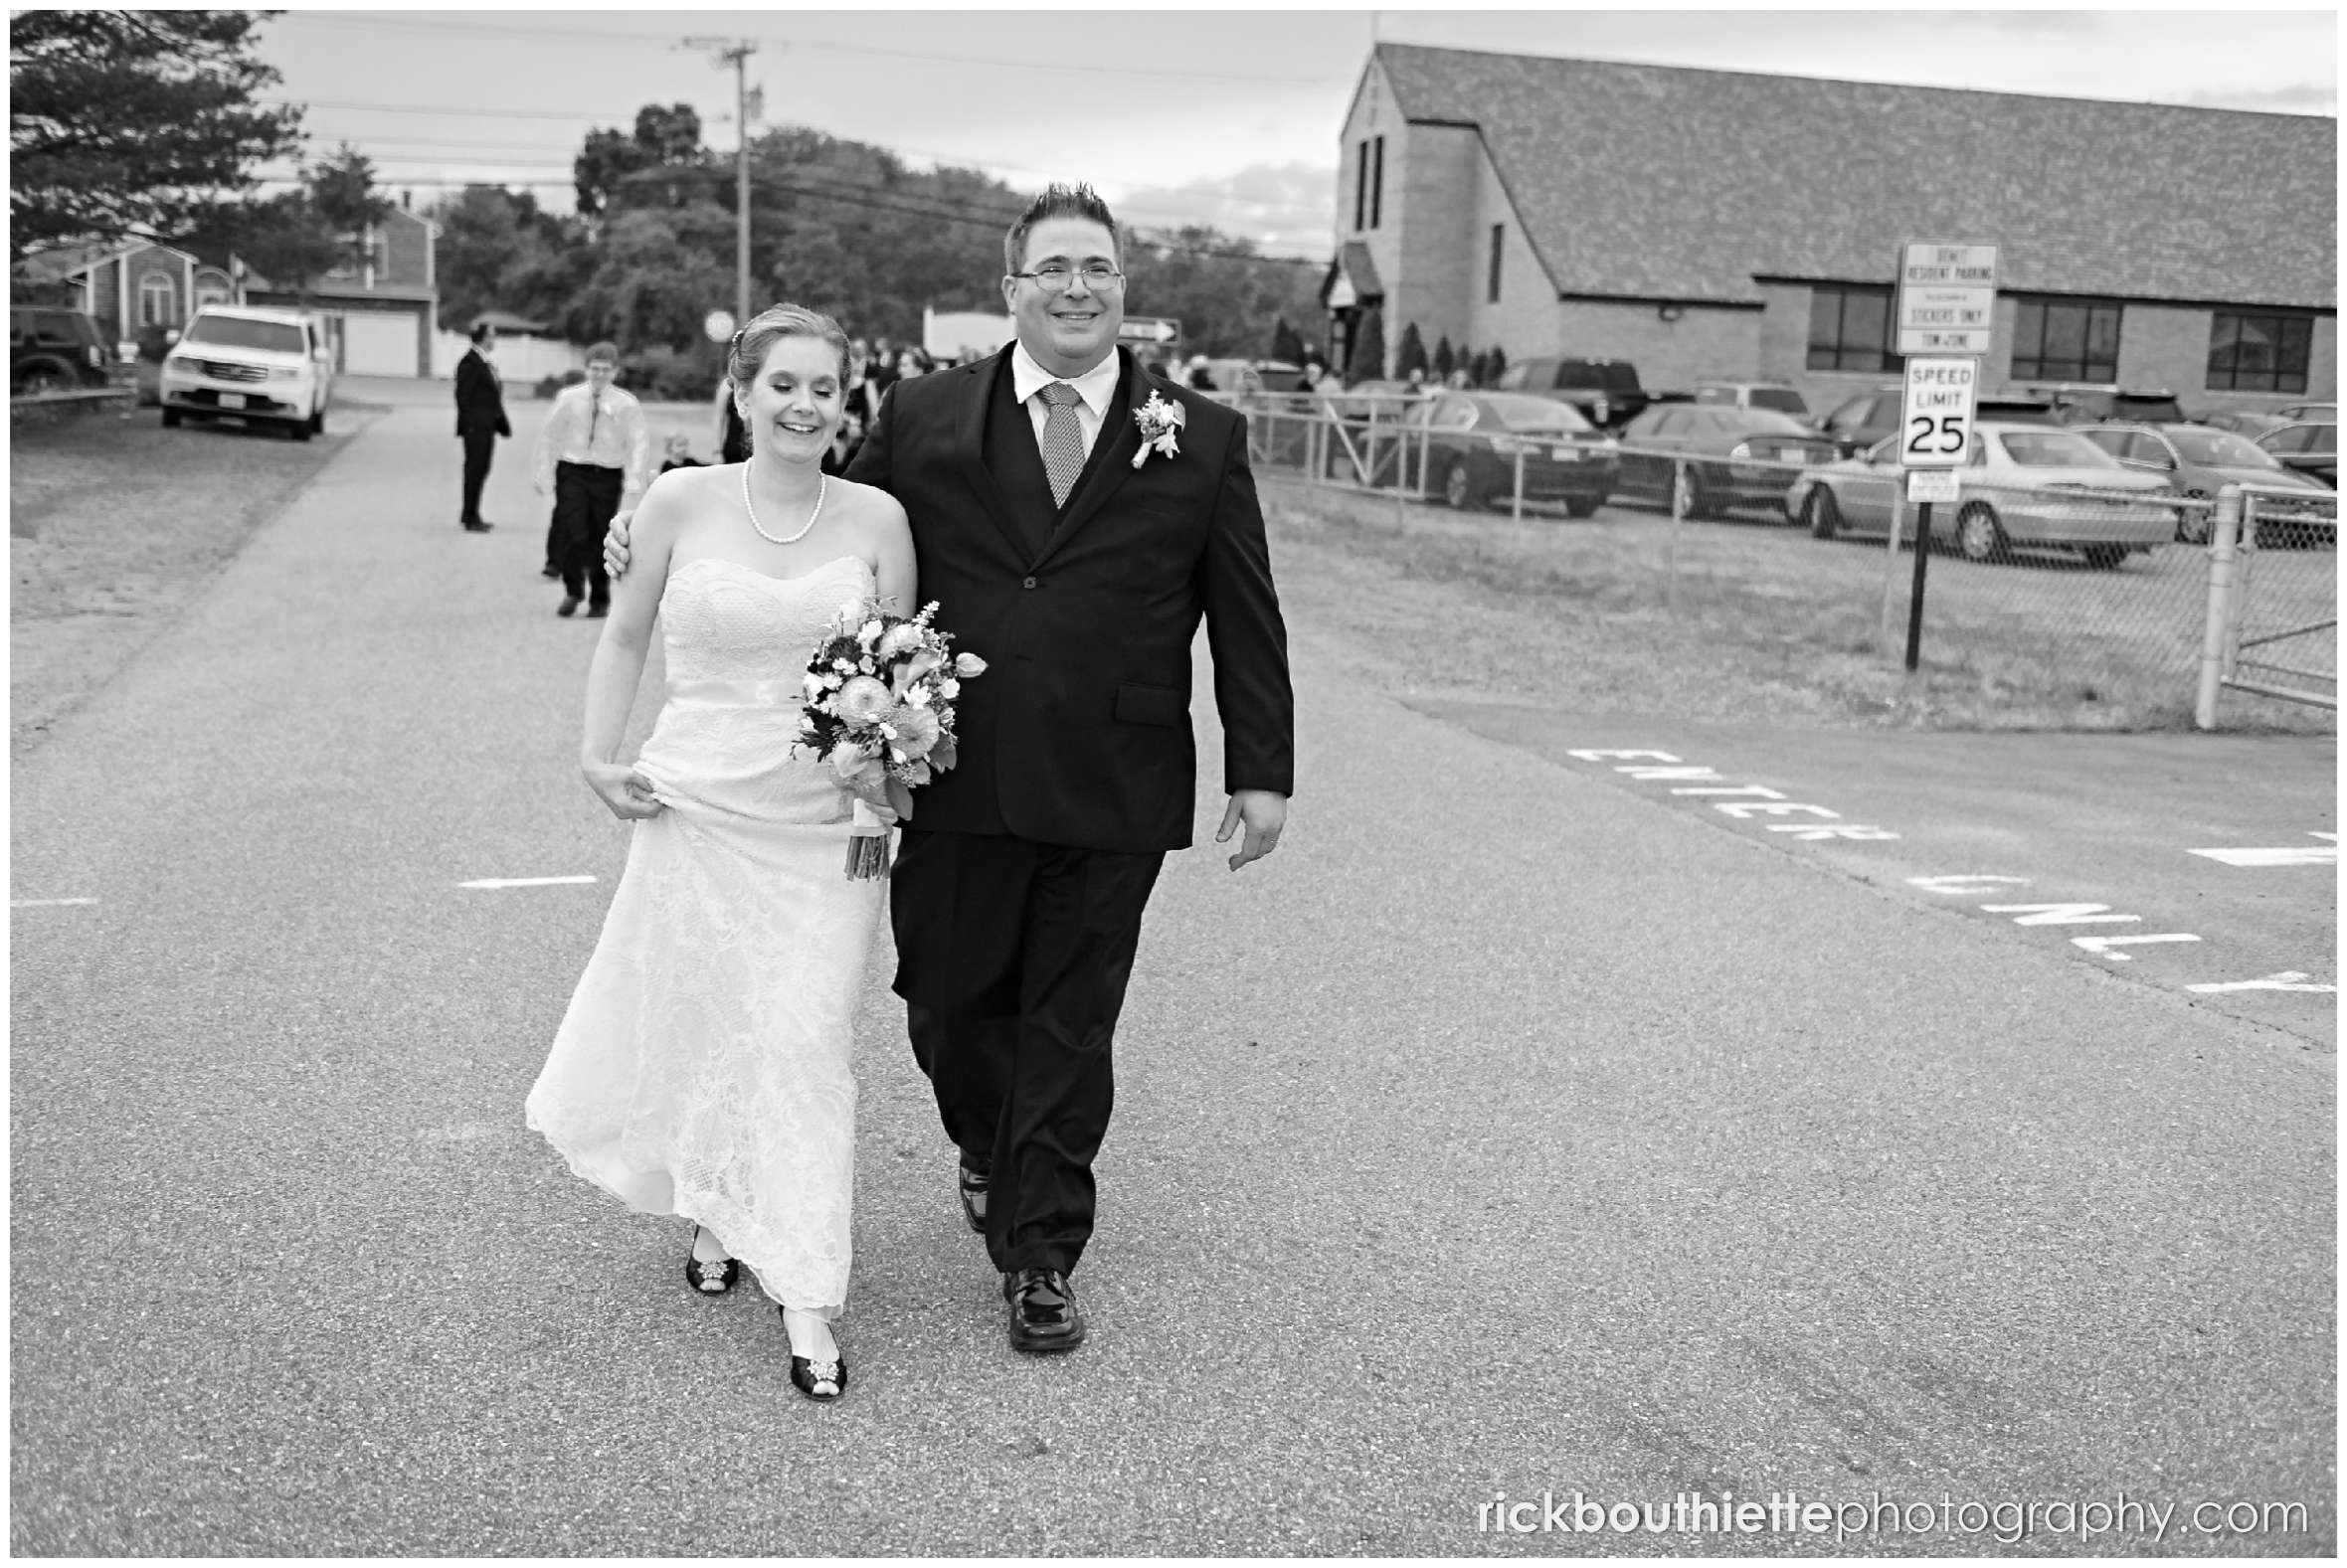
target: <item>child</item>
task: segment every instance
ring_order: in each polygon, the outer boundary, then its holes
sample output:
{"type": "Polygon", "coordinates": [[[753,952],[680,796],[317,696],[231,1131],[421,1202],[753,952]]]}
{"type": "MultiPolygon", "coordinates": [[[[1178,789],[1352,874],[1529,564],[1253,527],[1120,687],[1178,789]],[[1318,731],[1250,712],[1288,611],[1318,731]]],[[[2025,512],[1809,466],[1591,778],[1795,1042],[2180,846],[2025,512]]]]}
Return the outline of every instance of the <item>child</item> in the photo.
{"type": "Polygon", "coordinates": [[[682,434],[674,434],[669,436],[665,444],[665,458],[659,471],[665,473],[678,468],[704,465],[692,455],[690,438],[682,434]]]}

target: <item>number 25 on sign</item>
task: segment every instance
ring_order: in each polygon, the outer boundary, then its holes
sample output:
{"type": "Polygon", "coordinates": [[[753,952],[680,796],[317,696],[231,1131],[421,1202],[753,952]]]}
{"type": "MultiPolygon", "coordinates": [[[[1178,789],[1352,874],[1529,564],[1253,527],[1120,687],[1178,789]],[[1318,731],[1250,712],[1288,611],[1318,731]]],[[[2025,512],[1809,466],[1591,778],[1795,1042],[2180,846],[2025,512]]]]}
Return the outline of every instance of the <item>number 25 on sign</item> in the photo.
{"type": "Polygon", "coordinates": [[[1968,455],[1976,397],[1978,360],[1967,358],[1909,358],[1906,363],[1898,461],[1905,468],[1953,468],[1963,465],[1968,455]]]}

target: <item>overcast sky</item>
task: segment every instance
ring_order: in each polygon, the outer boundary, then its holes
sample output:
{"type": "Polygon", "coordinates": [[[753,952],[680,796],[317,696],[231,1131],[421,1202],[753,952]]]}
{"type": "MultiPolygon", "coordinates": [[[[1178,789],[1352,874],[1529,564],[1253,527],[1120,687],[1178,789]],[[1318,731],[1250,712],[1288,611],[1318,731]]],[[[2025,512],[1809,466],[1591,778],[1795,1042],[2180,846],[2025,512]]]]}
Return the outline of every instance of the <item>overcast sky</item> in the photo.
{"type": "Polygon", "coordinates": [[[977,166],[1023,190],[1056,178],[1091,179],[1131,223],[1206,221],[1284,254],[1326,255],[1332,239],[1337,132],[1372,39],[1679,66],[2336,115],[2337,22],[2333,9],[1932,12],[1909,10],[1234,10],[1204,3],[1136,13],[1106,3],[1055,11],[767,9],[701,12],[590,8],[496,11],[296,9],[263,26],[261,54],[283,74],[281,96],[306,103],[314,151],[348,138],[374,159],[386,187],[414,189],[417,204],[467,180],[533,185],[541,201],[568,210],[570,161],[590,126],[629,126],[643,102],[691,102],[711,147],[733,147],[734,74],[686,37],[751,39],[750,83],[764,91],[763,126],[793,122],[893,149],[914,163],[977,166]]]}

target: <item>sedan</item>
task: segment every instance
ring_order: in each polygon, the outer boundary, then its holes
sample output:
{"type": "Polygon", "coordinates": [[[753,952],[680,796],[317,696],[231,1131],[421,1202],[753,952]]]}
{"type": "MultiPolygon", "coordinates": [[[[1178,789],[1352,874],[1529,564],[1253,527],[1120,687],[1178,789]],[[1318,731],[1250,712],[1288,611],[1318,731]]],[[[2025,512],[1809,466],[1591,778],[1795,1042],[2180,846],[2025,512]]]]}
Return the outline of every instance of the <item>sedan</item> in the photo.
{"type": "Polygon", "coordinates": [[[2209,416],[2203,423],[2213,429],[2229,432],[2254,441],[2257,437],[2291,422],[2278,414],[2250,411],[2230,411],[2209,416]]]}
{"type": "MultiPolygon", "coordinates": [[[[2012,547],[2076,549],[2090,566],[2106,569],[2174,537],[2174,508],[2132,501],[2129,496],[2166,497],[2172,493],[2165,478],[2130,469],[2075,431],[2030,424],[1978,422],[1966,465],[1956,470],[1960,501],[1933,506],[1932,538],[1976,562],[2008,559],[2012,547]]],[[[1786,498],[1787,512],[1818,537],[1887,536],[1902,477],[1895,436],[1858,456],[1799,474],[1786,498]]]]}
{"type": "Polygon", "coordinates": [[[2257,444],[2290,469],[2312,476],[2331,488],[2336,488],[2336,424],[2331,423],[2303,423],[2286,426],[2258,438],[2257,444]]]}
{"type": "Polygon", "coordinates": [[[1781,464],[1814,465],[1833,461],[1836,451],[1834,440],[1784,414],[1768,410],[1713,404],[1678,404],[1652,407],[1628,425],[1622,436],[1621,486],[1623,493],[1674,504],[1683,518],[1709,517],[1733,504],[1759,505],[1778,511],[1796,470],[1781,464]],[[1719,460],[1676,461],[1682,456],[1719,460]]]}
{"type": "Polygon", "coordinates": [[[1618,444],[1567,402],[1524,393],[1444,391],[1412,407],[1405,418],[1406,451],[1421,489],[1457,509],[1511,504],[1521,467],[1524,499],[1561,502],[1570,517],[1589,517],[1613,492],[1619,477],[1618,444]]]}
{"type": "MultiPolygon", "coordinates": [[[[2164,477],[2187,499],[2210,501],[2226,484],[2254,484],[2323,493],[2320,482],[2289,470],[2272,455],[2239,435],[2188,424],[2076,426],[2078,433],[2130,468],[2164,477]]],[[[2208,543],[2212,509],[2201,507],[2179,513],[2177,539],[2190,543],[2208,543]]]]}

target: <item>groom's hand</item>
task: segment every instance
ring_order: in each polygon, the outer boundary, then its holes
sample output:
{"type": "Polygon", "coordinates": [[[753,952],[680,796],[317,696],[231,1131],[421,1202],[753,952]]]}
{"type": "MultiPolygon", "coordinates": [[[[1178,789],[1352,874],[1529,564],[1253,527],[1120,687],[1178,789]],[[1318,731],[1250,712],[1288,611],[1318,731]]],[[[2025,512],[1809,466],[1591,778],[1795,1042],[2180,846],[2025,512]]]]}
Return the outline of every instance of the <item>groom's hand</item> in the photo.
{"type": "Polygon", "coordinates": [[[604,544],[604,561],[608,577],[615,581],[624,577],[631,557],[630,544],[630,525],[634,507],[631,507],[617,513],[609,526],[604,544]]]}
{"type": "Polygon", "coordinates": [[[1243,824],[1244,832],[1240,847],[1228,860],[1233,873],[1249,862],[1263,858],[1275,848],[1283,828],[1287,809],[1287,797],[1275,791],[1243,788],[1231,794],[1216,840],[1218,844],[1228,842],[1234,830],[1243,824]]]}

